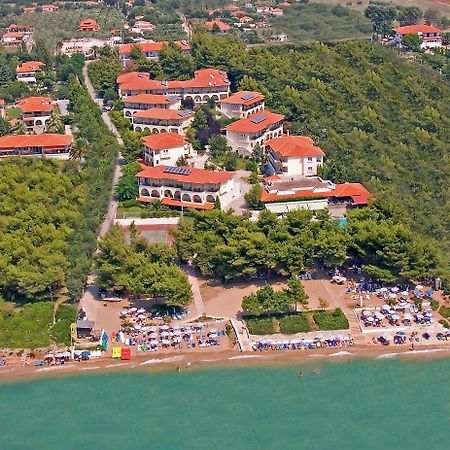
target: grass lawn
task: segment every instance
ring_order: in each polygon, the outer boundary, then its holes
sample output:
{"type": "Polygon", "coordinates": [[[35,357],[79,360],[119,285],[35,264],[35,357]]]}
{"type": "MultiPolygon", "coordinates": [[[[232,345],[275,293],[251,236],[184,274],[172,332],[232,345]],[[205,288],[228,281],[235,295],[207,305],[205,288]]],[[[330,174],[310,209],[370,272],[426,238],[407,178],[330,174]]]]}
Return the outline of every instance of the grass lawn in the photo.
{"type": "Polygon", "coordinates": [[[268,335],[276,333],[276,327],[277,323],[276,319],[272,317],[273,318],[255,318],[246,320],[246,324],[250,333],[254,335],[268,335]]]}
{"type": "Polygon", "coordinates": [[[289,41],[293,42],[308,41],[330,41],[354,38],[369,38],[372,32],[372,24],[361,13],[342,6],[317,3],[312,3],[305,5],[298,5],[285,9],[285,14],[272,20],[273,27],[279,32],[284,32],[288,37],[289,41]]]}
{"type": "Polygon", "coordinates": [[[317,311],[313,313],[313,318],[320,330],[340,330],[349,328],[349,324],[348,320],[345,315],[339,307],[333,311],[317,311]]]}
{"type": "Polygon", "coordinates": [[[65,39],[76,38],[93,38],[104,39],[111,36],[110,30],[122,27],[125,20],[125,16],[121,12],[114,8],[101,7],[91,8],[80,7],[72,10],[62,10],[51,13],[29,13],[18,16],[15,20],[18,24],[28,24],[34,26],[34,40],[42,40],[48,50],[54,50],[61,41],[65,39]],[[80,21],[87,18],[96,19],[100,26],[100,31],[96,33],[81,33],[77,31],[80,21]]]}
{"type": "MultiPolygon", "coordinates": [[[[251,163],[252,162],[248,159],[240,156],[237,157],[236,166],[236,170],[250,170],[246,168],[249,166],[247,165],[251,163]]],[[[212,163],[218,166],[223,168],[224,166],[224,162],[225,154],[224,156],[210,157],[208,160],[208,162],[212,163]]]]}

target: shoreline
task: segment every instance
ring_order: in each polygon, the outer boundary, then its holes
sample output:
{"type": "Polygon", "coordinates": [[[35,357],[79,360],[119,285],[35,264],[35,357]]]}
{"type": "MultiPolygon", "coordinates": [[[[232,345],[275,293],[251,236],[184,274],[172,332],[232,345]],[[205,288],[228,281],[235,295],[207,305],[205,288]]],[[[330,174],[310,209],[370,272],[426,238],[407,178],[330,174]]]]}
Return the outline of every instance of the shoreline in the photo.
{"type": "Polygon", "coordinates": [[[301,364],[309,366],[327,363],[347,363],[357,360],[364,360],[381,361],[389,359],[396,359],[405,361],[430,360],[450,358],[450,343],[443,345],[430,345],[417,347],[413,352],[406,347],[357,346],[328,348],[311,350],[297,350],[240,352],[229,350],[204,353],[185,353],[173,352],[151,357],[147,355],[140,355],[129,361],[115,360],[105,357],[88,361],[79,362],[71,361],[63,365],[47,366],[42,367],[14,365],[0,367],[0,384],[32,381],[54,377],[90,374],[107,374],[119,371],[136,371],[152,373],[179,370],[183,373],[216,368],[227,368],[239,366],[253,366],[266,367],[289,366],[301,364]]]}

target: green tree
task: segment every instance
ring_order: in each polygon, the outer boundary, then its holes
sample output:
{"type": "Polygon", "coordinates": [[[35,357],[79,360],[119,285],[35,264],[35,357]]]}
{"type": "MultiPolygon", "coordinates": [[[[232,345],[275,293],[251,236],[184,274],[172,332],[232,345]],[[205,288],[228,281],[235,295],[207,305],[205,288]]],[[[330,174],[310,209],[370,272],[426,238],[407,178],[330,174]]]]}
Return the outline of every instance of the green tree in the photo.
{"type": "Polygon", "coordinates": [[[64,134],[64,125],[62,121],[61,116],[54,112],[51,116],[47,121],[45,125],[45,131],[48,133],[64,134]]]}
{"type": "Polygon", "coordinates": [[[261,199],[262,189],[260,185],[258,184],[254,184],[251,188],[249,192],[244,196],[245,200],[250,208],[253,209],[260,209],[261,207],[261,199]]]}
{"type": "Polygon", "coordinates": [[[11,133],[11,129],[10,125],[8,121],[2,118],[0,118],[0,136],[4,136],[11,133]]]}
{"type": "Polygon", "coordinates": [[[402,26],[411,25],[417,24],[422,17],[423,17],[423,13],[421,9],[415,6],[410,6],[412,7],[406,7],[401,9],[398,14],[398,20],[402,26]]]}
{"type": "Polygon", "coordinates": [[[364,12],[365,16],[372,22],[374,34],[378,35],[379,34],[385,35],[390,33],[392,28],[392,22],[396,19],[397,15],[397,11],[395,7],[391,6],[386,6],[371,4],[370,3],[364,12]]]}
{"type": "Polygon", "coordinates": [[[194,68],[194,62],[191,56],[183,54],[182,47],[172,42],[162,48],[159,55],[159,61],[166,79],[172,80],[181,79],[183,80],[191,78],[194,68]]]}
{"type": "Polygon", "coordinates": [[[132,200],[137,198],[139,194],[137,180],[136,175],[141,169],[139,165],[135,162],[124,165],[122,171],[122,175],[117,184],[116,189],[116,193],[121,201],[128,200],[132,200]]]}
{"type": "Polygon", "coordinates": [[[285,291],[288,296],[291,300],[291,301],[295,306],[295,310],[297,310],[297,304],[302,304],[300,305],[307,306],[309,297],[306,293],[302,284],[298,278],[297,274],[292,274],[287,283],[287,288],[285,291]]]}
{"type": "Polygon", "coordinates": [[[201,108],[198,108],[195,112],[194,118],[191,125],[192,128],[197,131],[203,129],[207,127],[207,121],[206,116],[204,112],[201,108]]]}
{"type": "Polygon", "coordinates": [[[221,156],[228,152],[229,150],[225,136],[221,135],[214,135],[209,139],[208,144],[210,148],[211,155],[212,157],[216,157],[221,156]]]}
{"type": "Polygon", "coordinates": [[[406,48],[412,51],[419,51],[420,49],[421,44],[422,40],[418,34],[414,33],[410,34],[408,34],[402,37],[402,45],[406,48]]]}

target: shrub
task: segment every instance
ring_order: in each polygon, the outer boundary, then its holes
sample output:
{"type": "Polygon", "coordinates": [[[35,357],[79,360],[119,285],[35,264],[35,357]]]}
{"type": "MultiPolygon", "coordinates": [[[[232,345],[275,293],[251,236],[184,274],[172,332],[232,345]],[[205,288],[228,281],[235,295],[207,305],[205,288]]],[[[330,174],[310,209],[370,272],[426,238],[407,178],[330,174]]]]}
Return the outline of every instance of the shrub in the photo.
{"type": "Polygon", "coordinates": [[[439,308],[439,302],[437,300],[433,299],[430,300],[431,307],[433,311],[437,311],[439,308]]]}
{"type": "Polygon", "coordinates": [[[302,314],[295,314],[291,315],[287,315],[279,319],[279,324],[281,333],[286,334],[293,334],[302,332],[306,332],[310,331],[309,323],[306,315],[302,314]]]}
{"type": "Polygon", "coordinates": [[[246,320],[246,324],[248,328],[250,334],[259,335],[274,334],[276,331],[275,326],[277,321],[273,318],[255,318],[246,320]]]}
{"type": "Polygon", "coordinates": [[[444,319],[440,319],[442,320],[438,320],[440,321],[438,322],[446,328],[450,328],[450,323],[446,320],[444,319]]]}
{"type": "Polygon", "coordinates": [[[450,318],[450,307],[447,307],[443,305],[439,308],[439,313],[442,317],[446,318],[450,318]]]}
{"type": "Polygon", "coordinates": [[[349,328],[349,324],[348,320],[345,315],[340,308],[337,308],[333,311],[318,311],[313,314],[313,318],[320,330],[336,330],[347,329],[349,328]]]}

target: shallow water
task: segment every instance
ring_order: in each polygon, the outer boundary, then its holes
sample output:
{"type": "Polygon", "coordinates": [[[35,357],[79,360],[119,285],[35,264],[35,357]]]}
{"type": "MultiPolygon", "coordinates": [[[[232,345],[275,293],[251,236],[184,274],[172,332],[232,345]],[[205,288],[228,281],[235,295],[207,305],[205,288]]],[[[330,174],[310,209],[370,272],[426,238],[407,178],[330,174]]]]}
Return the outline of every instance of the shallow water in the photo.
{"type": "Polygon", "coordinates": [[[221,369],[184,370],[181,374],[173,372],[120,372],[101,374],[85,373],[76,376],[42,379],[0,386],[0,446],[1,450],[18,449],[122,449],[338,449],[425,449],[436,450],[450,448],[450,360],[419,361],[379,360],[332,364],[319,361],[305,365],[269,367],[243,366],[221,369]],[[312,373],[320,368],[320,375],[312,373]]]}

